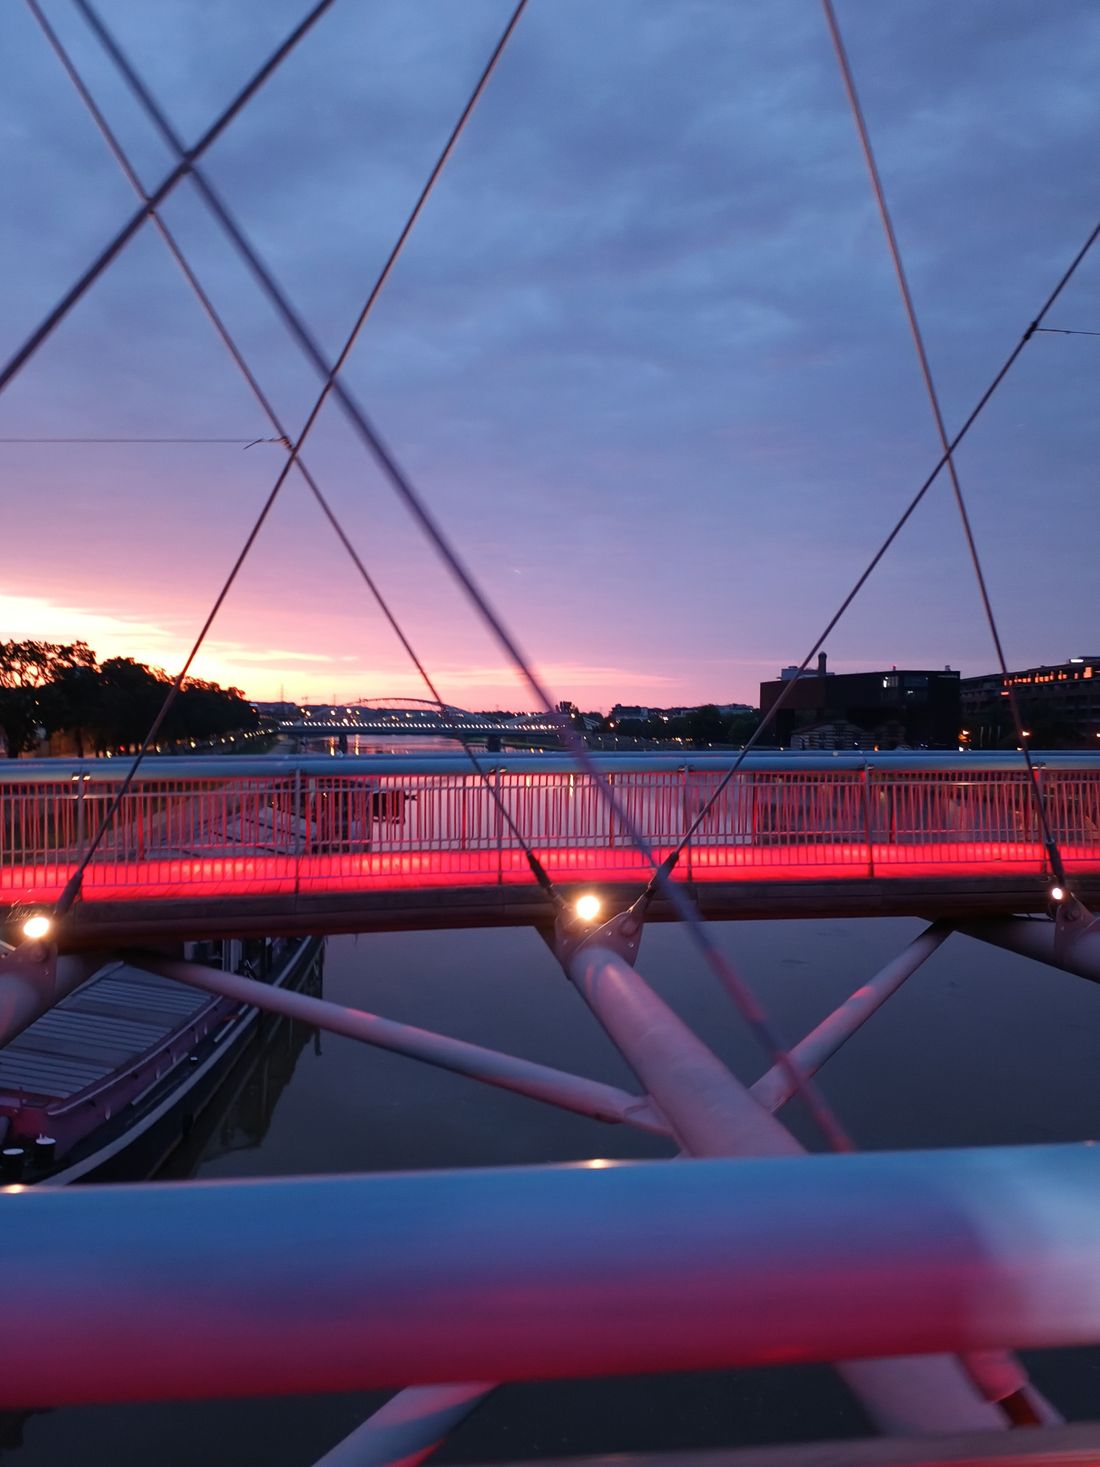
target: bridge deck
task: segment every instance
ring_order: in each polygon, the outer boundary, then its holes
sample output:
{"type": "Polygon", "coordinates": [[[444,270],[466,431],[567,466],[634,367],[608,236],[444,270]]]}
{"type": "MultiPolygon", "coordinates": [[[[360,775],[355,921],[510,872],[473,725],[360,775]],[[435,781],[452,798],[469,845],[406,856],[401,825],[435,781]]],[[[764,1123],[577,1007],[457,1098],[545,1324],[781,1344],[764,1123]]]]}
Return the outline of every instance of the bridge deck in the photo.
{"type": "MultiPolygon", "coordinates": [[[[215,856],[171,855],[145,858],[137,871],[133,863],[104,861],[93,864],[84,875],[83,893],[88,901],[207,899],[214,902],[228,897],[312,893],[364,893],[408,890],[482,888],[488,885],[533,886],[533,876],[521,851],[481,853],[415,850],[398,853],[287,856],[258,854],[215,856]]],[[[696,883],[767,883],[880,881],[923,878],[968,880],[1043,873],[1043,848],[1039,843],[931,843],[917,847],[837,843],[829,846],[743,847],[709,847],[685,860],[676,877],[696,883]]],[[[554,881],[580,885],[646,881],[651,867],[631,851],[536,848],[536,854],[554,881]]],[[[74,868],[70,863],[0,867],[0,906],[56,901],[74,868]]],[[[1100,877],[1100,847],[1061,848],[1068,871],[1100,877]]],[[[672,848],[654,847],[655,858],[664,859],[672,848]]]]}
{"type": "MultiPolygon", "coordinates": [[[[304,857],[297,865],[283,857],[175,858],[146,862],[136,882],[130,865],[106,863],[90,868],[69,936],[73,946],[108,944],[158,930],[166,936],[259,935],[546,923],[553,913],[518,853],[506,853],[502,870],[473,871],[454,853],[422,852],[402,856],[304,857]]],[[[919,860],[875,848],[873,864],[855,862],[853,849],[819,850],[811,862],[803,849],[771,850],[765,866],[747,860],[744,849],[707,851],[707,861],[681,866],[678,876],[704,915],[718,919],[845,915],[985,916],[1045,910],[1050,880],[1041,873],[1041,847],[1025,853],[1016,845],[1000,851],[987,843],[982,852],[930,847],[919,860]]],[[[543,852],[551,874],[565,892],[596,888],[613,905],[627,905],[645,884],[647,867],[602,859],[605,853],[543,852]]],[[[57,865],[0,872],[0,909],[12,919],[59,896],[71,867],[57,865]]],[[[1100,900],[1100,849],[1067,851],[1067,863],[1083,900],[1100,900]]],[[[657,921],[670,915],[659,901],[650,916],[657,921]]]]}
{"type": "MultiPolygon", "coordinates": [[[[787,916],[832,911],[971,916],[1043,909],[1051,879],[1025,775],[1013,761],[925,755],[900,760],[770,756],[748,762],[708,809],[724,770],[716,759],[692,768],[662,757],[603,759],[621,810],[613,813],[594,782],[554,756],[507,757],[481,777],[463,759],[149,760],[112,820],[84,879],[83,900],[69,930],[106,939],[157,923],[169,934],[367,930],[373,927],[540,921],[549,913],[519,843],[501,816],[503,808],[559,886],[600,888],[618,903],[633,897],[651,870],[633,844],[622,816],[643,832],[661,861],[705,806],[708,812],[674,876],[689,884],[701,909],[715,916],[787,916]]],[[[121,766],[23,761],[0,777],[0,909],[12,922],[29,908],[55,901],[111,803],[121,766]]],[[[1064,861],[1081,895],[1100,886],[1100,759],[1048,757],[1042,776],[1064,861]]]]}

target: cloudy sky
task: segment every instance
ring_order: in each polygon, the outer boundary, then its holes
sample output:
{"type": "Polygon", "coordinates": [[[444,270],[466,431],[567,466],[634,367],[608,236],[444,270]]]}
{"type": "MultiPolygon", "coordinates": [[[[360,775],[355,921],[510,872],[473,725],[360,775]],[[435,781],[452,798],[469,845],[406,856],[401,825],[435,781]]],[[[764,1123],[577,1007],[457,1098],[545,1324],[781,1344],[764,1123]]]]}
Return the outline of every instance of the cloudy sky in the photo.
{"type": "MultiPolygon", "coordinates": [[[[759,679],[800,658],[939,454],[852,126],[817,0],[533,0],[362,338],[346,378],[555,693],[582,703],[755,700],[759,679]]],[[[949,425],[960,423],[1100,214],[1100,10],[1092,0],[837,0],[949,425]]],[[[509,12],[510,0],[340,0],[209,154],[210,174],[328,352],[337,351],[509,12]]],[[[84,637],[99,650],[177,667],[282,462],[274,445],[82,446],[0,444],[4,522],[0,636],[84,637]]],[[[1022,665],[1100,650],[1095,584],[1100,338],[1040,335],[1033,342],[958,457],[1011,662],[1022,665]]],[[[260,438],[271,431],[155,234],[145,228],[0,399],[0,437],[142,436],[260,438]]],[[[8,357],[130,212],[134,199],[21,0],[5,0],[0,16],[0,354],[8,357]]],[[[340,697],[420,692],[415,676],[300,481],[292,477],[196,667],[262,696],[340,697]]],[[[331,403],[305,454],[447,698],[464,706],[531,705],[496,648],[331,403]]],[[[831,666],[993,666],[947,483],[936,488],[828,645],[831,666]]],[[[101,0],[102,11],[189,142],[305,11],[306,0],[101,0]]],[[[286,421],[301,425],[318,382],[186,183],[164,213],[286,421]]],[[[150,187],[171,161],[65,0],[44,3],[150,187]]],[[[1051,314],[1050,324],[1100,331],[1100,247],[1051,314]]]]}

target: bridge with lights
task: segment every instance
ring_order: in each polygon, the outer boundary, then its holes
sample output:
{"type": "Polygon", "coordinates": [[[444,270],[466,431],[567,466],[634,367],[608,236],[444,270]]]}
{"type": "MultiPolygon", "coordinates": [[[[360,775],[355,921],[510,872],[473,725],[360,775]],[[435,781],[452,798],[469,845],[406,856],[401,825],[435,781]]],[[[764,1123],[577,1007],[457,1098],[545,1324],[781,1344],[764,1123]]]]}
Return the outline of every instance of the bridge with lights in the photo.
{"type": "MultiPolygon", "coordinates": [[[[554,741],[551,695],[341,373],[367,317],[526,7],[518,0],[338,356],[330,359],[205,170],[203,155],[335,1],[317,0],[196,141],[185,142],[91,0],[74,5],[175,161],[149,192],[38,0],[26,6],[137,196],[134,212],[0,368],[3,392],[144,225],[157,229],[287,457],[139,753],[127,764],[13,760],[0,776],[0,1046],[15,1038],[83,984],[110,952],[147,974],[358,1040],[597,1121],[644,1130],[676,1164],[611,1164],[139,1187],[1,1189],[5,1274],[0,1409],[382,1388],[397,1393],[322,1460],[330,1467],[418,1464],[497,1388],[515,1382],[829,1361],[884,1440],[780,1450],[786,1465],[1096,1461],[1100,1427],[1067,1428],[1016,1351],[1100,1344],[1100,1150],[1089,1145],[859,1155],[816,1081],[820,1069],[956,931],[1100,982],[1100,763],[1031,751],[1011,688],[1005,688],[1020,755],[629,757],[603,761],[561,723],[570,756],[476,755],[478,741],[554,741]],[[436,758],[149,759],[160,726],[287,477],[299,475],[433,699],[418,709],[305,709],[284,728],[293,738],[454,734],[464,752],[436,758]],[[182,957],[182,938],[506,923],[533,925],[633,1076],[619,1087],[182,957]],[[450,709],[301,452],[328,397],[543,713],[523,728],[450,709]],[[808,1033],[788,1046],[703,918],[920,914],[929,925],[808,1033]],[[284,423],[160,210],[186,177],[317,375],[320,390],[303,425],[284,423]],[[645,980],[638,965],[646,922],[673,919],[760,1044],[767,1068],[746,1084],[645,980]],[[810,1158],[779,1112],[797,1096],[827,1153],[810,1158]]],[[[943,469],[947,471],[1002,674],[1008,669],[952,454],[1037,332],[1100,233],[1078,249],[952,440],[948,437],[831,0],[822,1],[931,403],[942,455],[801,664],[805,669],[943,469]]],[[[760,1467],[752,1452],[722,1454],[724,1467],[760,1467]]]]}
{"type": "MultiPolygon", "coordinates": [[[[66,920],[69,947],[126,941],[154,931],[171,937],[552,923],[556,911],[539,874],[571,900],[591,889],[609,911],[627,906],[653,870],[630,831],[641,831],[654,863],[665,862],[712,796],[728,765],[728,755],[594,755],[593,772],[578,771],[568,755],[523,755],[474,759],[467,753],[387,757],[244,757],[149,758],[115,810],[82,877],[82,899],[66,920]],[[598,780],[605,779],[620,805],[619,815],[604,801],[598,780]]],[[[716,918],[908,914],[957,919],[1047,910],[1053,880],[1024,772],[1012,755],[752,754],[722,791],[669,874],[698,913],[716,918]]],[[[18,761],[0,772],[0,903],[10,928],[58,900],[125,776],[121,762],[18,761]]],[[[1100,897],[1100,757],[1050,753],[1040,769],[1065,865],[1082,897],[1100,897]]],[[[650,908],[653,920],[677,915],[660,890],[650,908]]]]}

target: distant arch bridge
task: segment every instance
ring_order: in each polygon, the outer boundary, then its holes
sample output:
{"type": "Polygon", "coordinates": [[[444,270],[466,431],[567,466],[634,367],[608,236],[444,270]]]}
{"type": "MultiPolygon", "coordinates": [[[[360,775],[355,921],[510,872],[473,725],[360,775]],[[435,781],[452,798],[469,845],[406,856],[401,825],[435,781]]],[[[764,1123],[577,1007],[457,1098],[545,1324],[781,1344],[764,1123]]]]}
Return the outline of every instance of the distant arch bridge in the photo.
{"type": "Polygon", "coordinates": [[[544,714],[526,714],[515,717],[470,712],[453,705],[442,705],[424,699],[384,695],[328,705],[299,705],[297,716],[278,721],[279,731],[287,736],[307,739],[316,737],[345,739],[356,736],[449,738],[499,749],[503,743],[542,748],[561,748],[562,741],[557,725],[544,714]]]}

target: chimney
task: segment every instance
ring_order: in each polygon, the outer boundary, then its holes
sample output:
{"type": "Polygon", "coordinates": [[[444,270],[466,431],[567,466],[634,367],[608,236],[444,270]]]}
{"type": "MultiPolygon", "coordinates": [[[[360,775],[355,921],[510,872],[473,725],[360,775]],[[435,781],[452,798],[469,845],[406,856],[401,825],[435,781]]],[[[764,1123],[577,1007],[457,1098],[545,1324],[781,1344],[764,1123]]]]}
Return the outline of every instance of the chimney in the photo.
{"type": "Polygon", "coordinates": [[[822,678],[826,676],[826,664],[827,660],[826,653],[823,651],[819,653],[817,663],[817,676],[822,678]]]}

